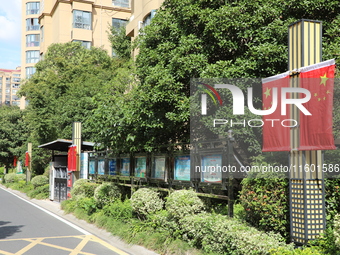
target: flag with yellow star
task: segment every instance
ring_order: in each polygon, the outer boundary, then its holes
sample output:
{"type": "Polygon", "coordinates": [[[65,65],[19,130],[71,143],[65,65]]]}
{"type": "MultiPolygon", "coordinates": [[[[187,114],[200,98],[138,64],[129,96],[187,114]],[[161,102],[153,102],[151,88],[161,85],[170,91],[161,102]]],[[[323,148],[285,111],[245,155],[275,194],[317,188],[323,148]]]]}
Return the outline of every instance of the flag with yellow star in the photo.
{"type": "Polygon", "coordinates": [[[312,115],[305,115],[300,111],[300,143],[299,150],[329,150],[336,149],[333,136],[332,128],[333,124],[332,120],[333,106],[333,92],[334,82],[335,62],[333,59],[305,67],[300,69],[300,87],[309,90],[311,94],[311,98],[307,103],[303,103],[305,107],[312,115]]]}
{"type": "Polygon", "coordinates": [[[288,127],[289,123],[281,123],[286,119],[290,119],[289,115],[290,113],[288,105],[286,111],[287,115],[281,116],[281,88],[285,87],[289,87],[289,72],[284,73],[263,79],[262,80],[262,96],[263,110],[269,110],[273,107],[276,107],[273,104],[273,97],[277,98],[277,105],[276,110],[272,113],[268,115],[263,115],[262,119],[264,124],[263,125],[263,144],[262,151],[266,152],[273,151],[290,151],[290,128],[288,127]],[[274,92],[274,88],[278,89],[277,90],[277,95],[275,96],[274,92]]]}

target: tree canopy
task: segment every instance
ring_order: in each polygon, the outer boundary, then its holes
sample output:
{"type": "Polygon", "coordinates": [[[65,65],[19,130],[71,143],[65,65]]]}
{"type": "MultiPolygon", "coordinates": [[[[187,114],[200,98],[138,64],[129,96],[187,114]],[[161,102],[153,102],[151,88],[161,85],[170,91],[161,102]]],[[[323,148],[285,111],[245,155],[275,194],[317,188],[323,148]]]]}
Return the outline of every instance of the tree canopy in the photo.
{"type": "Polygon", "coordinates": [[[23,121],[23,117],[24,113],[16,106],[2,106],[0,109],[0,117],[1,121],[0,130],[0,162],[8,166],[13,164],[14,157],[18,157],[22,155],[25,150],[23,147],[25,146],[28,132],[26,125],[23,121]]]}

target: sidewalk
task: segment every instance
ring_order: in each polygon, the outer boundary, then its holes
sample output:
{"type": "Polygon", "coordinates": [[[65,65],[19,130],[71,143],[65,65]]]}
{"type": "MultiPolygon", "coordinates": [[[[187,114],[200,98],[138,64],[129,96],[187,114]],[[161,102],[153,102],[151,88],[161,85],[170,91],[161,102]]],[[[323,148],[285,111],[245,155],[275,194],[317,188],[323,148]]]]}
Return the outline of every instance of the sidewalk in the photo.
{"type": "Polygon", "coordinates": [[[87,223],[86,221],[77,219],[74,215],[70,214],[65,214],[63,210],[60,207],[60,203],[53,201],[47,200],[43,200],[31,199],[24,194],[19,191],[10,189],[0,184],[0,186],[8,191],[21,197],[22,198],[27,200],[43,208],[44,209],[49,211],[85,230],[96,236],[101,239],[113,246],[126,252],[132,255],[160,255],[156,253],[145,248],[141,246],[135,245],[130,245],[124,242],[117,237],[110,235],[112,234],[103,229],[99,229],[99,228],[92,224],[87,223]]]}

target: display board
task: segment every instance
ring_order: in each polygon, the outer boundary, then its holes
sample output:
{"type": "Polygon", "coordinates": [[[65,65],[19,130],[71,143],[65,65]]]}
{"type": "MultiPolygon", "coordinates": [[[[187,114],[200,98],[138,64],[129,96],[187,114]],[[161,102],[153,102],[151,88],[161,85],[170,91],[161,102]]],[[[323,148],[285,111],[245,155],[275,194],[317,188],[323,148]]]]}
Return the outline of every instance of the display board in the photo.
{"type": "Polygon", "coordinates": [[[201,165],[200,170],[201,178],[201,182],[212,183],[221,183],[222,181],[222,155],[220,154],[216,154],[212,155],[205,155],[201,156],[201,165]]]}
{"type": "Polygon", "coordinates": [[[125,176],[130,176],[130,158],[128,157],[123,157],[125,158],[121,158],[121,164],[120,175],[125,176]]]}
{"type": "Polygon", "coordinates": [[[104,175],[105,173],[105,160],[103,159],[99,159],[98,162],[98,175],[104,175]]]}
{"type": "Polygon", "coordinates": [[[160,179],[165,180],[166,178],[166,157],[164,156],[154,156],[152,160],[152,165],[151,178],[156,179],[160,179]]]}
{"type": "Polygon", "coordinates": [[[135,159],[135,171],[134,173],[135,177],[139,177],[144,178],[146,177],[146,167],[147,157],[145,156],[136,156],[135,159]]]}
{"type": "Polygon", "coordinates": [[[89,160],[89,174],[95,174],[96,172],[95,165],[96,161],[94,160],[89,160]]]}
{"type": "Polygon", "coordinates": [[[189,181],[190,181],[190,155],[184,155],[182,156],[175,156],[174,161],[174,180],[189,181]]]}
{"type": "Polygon", "coordinates": [[[117,175],[117,160],[115,159],[109,159],[108,164],[109,175],[117,175]]]}

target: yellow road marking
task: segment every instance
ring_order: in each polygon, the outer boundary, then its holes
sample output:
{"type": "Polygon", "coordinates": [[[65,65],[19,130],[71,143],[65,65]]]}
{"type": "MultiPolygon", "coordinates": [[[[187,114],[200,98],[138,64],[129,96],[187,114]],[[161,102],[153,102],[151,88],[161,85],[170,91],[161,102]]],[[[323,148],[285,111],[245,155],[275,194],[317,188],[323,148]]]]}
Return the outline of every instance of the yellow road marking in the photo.
{"type": "Polygon", "coordinates": [[[3,255],[14,255],[14,253],[10,253],[5,251],[0,250],[0,254],[3,255]]]}
{"type": "Polygon", "coordinates": [[[91,238],[91,236],[86,236],[77,246],[70,254],[71,255],[77,255],[85,246],[91,238]]]}
{"type": "Polygon", "coordinates": [[[96,242],[115,252],[121,255],[129,255],[129,254],[109,244],[99,238],[95,236],[90,236],[92,237],[91,239],[96,242]]]}
{"type": "Polygon", "coordinates": [[[16,255],[20,255],[24,254],[24,253],[32,248],[43,240],[45,238],[39,238],[35,240],[33,239],[31,239],[31,243],[25,247],[21,249],[21,250],[14,254],[16,255]]]}
{"type": "MultiPolygon", "coordinates": [[[[61,250],[63,250],[71,252],[74,250],[72,249],[60,246],[47,243],[43,242],[42,242],[38,244],[54,248],[61,250]]],[[[84,251],[78,253],[81,253],[79,254],[88,255],[96,255],[92,253],[82,252],[84,251]]]]}
{"type": "Polygon", "coordinates": [[[120,255],[129,255],[129,254],[111,245],[97,237],[93,235],[79,235],[77,236],[59,236],[55,237],[33,238],[12,239],[8,239],[0,240],[0,242],[19,241],[25,241],[30,242],[28,245],[16,253],[11,253],[4,251],[0,250],[0,254],[3,255],[21,255],[23,254],[32,248],[36,245],[41,245],[48,246],[54,248],[71,252],[70,255],[75,255],[79,254],[86,255],[96,255],[91,253],[80,251],[90,242],[96,242],[112,251],[116,252],[120,255]],[[59,239],[61,238],[77,238],[81,240],[81,241],[77,246],[75,249],[71,249],[64,247],[43,242],[44,240],[51,239],[59,239]]]}

